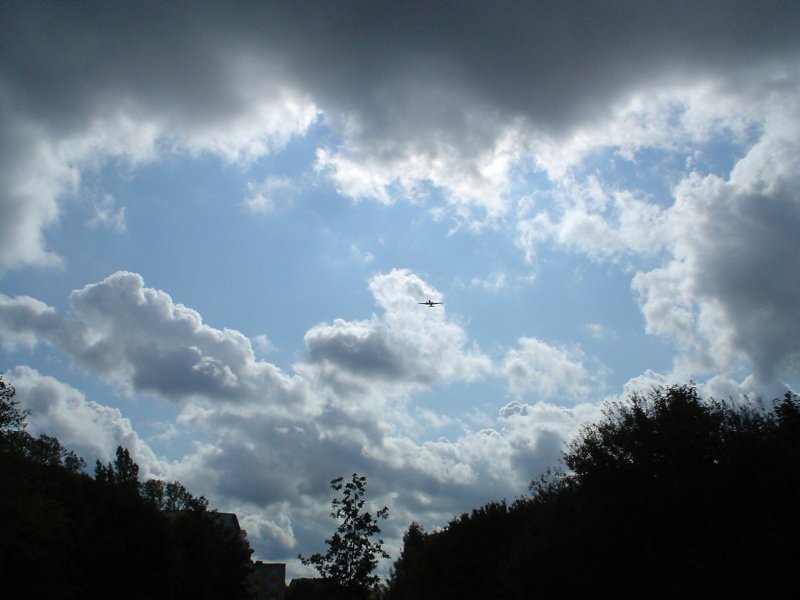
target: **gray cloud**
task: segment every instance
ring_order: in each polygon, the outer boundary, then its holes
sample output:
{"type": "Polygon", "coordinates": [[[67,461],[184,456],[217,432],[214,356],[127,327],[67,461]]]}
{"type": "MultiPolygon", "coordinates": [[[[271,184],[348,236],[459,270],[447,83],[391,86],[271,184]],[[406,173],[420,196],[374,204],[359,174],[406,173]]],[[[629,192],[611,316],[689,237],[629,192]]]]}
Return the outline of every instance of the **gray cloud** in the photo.
{"type": "Polygon", "coordinates": [[[6,373],[7,381],[12,381],[23,409],[29,410],[28,425],[29,431],[34,434],[45,434],[57,437],[63,445],[85,459],[90,469],[97,458],[103,462],[113,460],[115,448],[120,445],[128,448],[141,468],[143,477],[156,476],[164,474],[165,464],[158,460],[148,444],[138,436],[131,423],[118,409],[87,400],[84,394],[74,388],[51,377],[45,376],[30,367],[20,366],[6,373]]]}
{"type": "Polygon", "coordinates": [[[58,220],[60,195],[79,184],[82,171],[113,157],[134,163],[150,159],[164,148],[188,153],[211,152],[227,160],[247,160],[281,147],[292,135],[303,134],[320,109],[343,145],[322,150],[319,167],[336,181],[343,193],[387,199],[387,188],[393,181],[413,195],[423,181],[445,188],[455,214],[467,220],[475,209],[497,219],[508,211],[503,196],[511,168],[544,137],[560,138],[609,116],[635,93],[654,88],[687,87],[707,81],[727,93],[762,88],[792,74],[800,46],[796,33],[800,10],[795,2],[708,2],[538,3],[401,3],[378,7],[368,2],[277,2],[195,3],[162,6],[122,3],[5,2],[0,39],[1,146],[0,183],[3,189],[2,269],[57,261],[46,249],[41,231],[58,220]]]}
{"type": "Polygon", "coordinates": [[[800,255],[800,237],[796,234],[800,227],[800,168],[797,119],[799,111],[795,108],[768,132],[735,167],[728,181],[713,177],[688,179],[678,188],[675,215],[678,229],[674,260],[686,268],[688,281],[700,306],[698,325],[710,347],[708,352],[724,365],[726,351],[743,353],[752,365],[756,378],[764,384],[772,384],[783,375],[798,376],[797,360],[800,355],[800,322],[797,318],[797,290],[800,286],[800,264],[793,258],[800,255]]]}
{"type": "MultiPolygon", "coordinates": [[[[791,56],[800,46],[794,32],[800,13],[793,2],[773,2],[760,7],[748,2],[708,3],[679,2],[563,3],[556,5],[504,2],[498,4],[416,3],[377,7],[373,3],[354,1],[330,5],[324,2],[240,2],[227,5],[199,2],[160,8],[116,2],[67,7],[55,2],[12,2],[6,6],[3,49],[5,80],[29,111],[68,128],[69,116],[86,115],[131,98],[144,105],[160,105],[179,121],[205,121],[217,114],[240,110],[247,101],[236,79],[246,68],[234,69],[237,60],[264,58],[282,81],[295,79],[328,102],[348,110],[354,107],[382,130],[397,110],[410,110],[405,101],[413,88],[458,89],[457,97],[478,98],[511,114],[525,114],[544,124],[574,123],[575,115],[604,109],[625,88],[645,79],[734,71],[791,56]]],[[[452,118],[457,123],[464,113],[457,111],[452,118]]]]}
{"type": "Polygon", "coordinates": [[[370,281],[370,289],[384,312],[368,321],[349,322],[339,319],[330,324],[319,324],[306,333],[307,357],[295,367],[299,372],[334,386],[339,392],[362,391],[371,385],[395,386],[395,394],[416,387],[459,380],[471,381],[490,374],[493,369],[492,361],[478,349],[469,347],[466,332],[454,321],[448,320],[445,307],[429,309],[418,304],[419,300],[441,296],[417,276],[408,270],[397,269],[376,275],[370,281]]]}
{"type": "Polygon", "coordinates": [[[308,349],[309,361],[313,363],[332,363],[352,372],[359,372],[369,377],[396,379],[408,374],[404,370],[402,354],[392,348],[390,334],[380,322],[348,322],[338,319],[329,325],[320,325],[313,328],[306,334],[305,339],[308,349]]]}
{"type": "Polygon", "coordinates": [[[70,318],[29,297],[10,298],[0,295],[0,335],[6,344],[47,343],[83,365],[105,376],[129,390],[153,393],[172,400],[179,400],[194,396],[222,401],[251,401],[256,398],[271,404],[277,413],[287,410],[303,410],[305,394],[302,382],[284,374],[272,364],[256,359],[250,341],[238,331],[216,329],[204,324],[198,312],[173,302],[164,292],[145,287],[141,276],[120,271],[97,283],[72,292],[70,299],[75,318],[70,318]]]}

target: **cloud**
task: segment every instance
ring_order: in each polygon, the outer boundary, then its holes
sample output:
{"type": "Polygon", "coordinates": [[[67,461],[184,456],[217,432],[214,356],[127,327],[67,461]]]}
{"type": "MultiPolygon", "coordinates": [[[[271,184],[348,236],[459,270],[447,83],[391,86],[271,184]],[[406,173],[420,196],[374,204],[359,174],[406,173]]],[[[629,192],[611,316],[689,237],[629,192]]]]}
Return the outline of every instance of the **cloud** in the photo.
{"type": "Polygon", "coordinates": [[[616,337],[616,335],[614,331],[606,325],[599,323],[590,323],[586,325],[586,332],[593,338],[598,340],[607,339],[612,339],[616,337]]]}
{"type": "Polygon", "coordinates": [[[173,301],[166,293],[146,287],[140,275],[119,271],[99,283],[89,285],[72,293],[70,299],[75,318],[68,317],[29,297],[0,298],[0,334],[6,344],[46,343],[64,353],[80,364],[106,377],[129,391],[146,392],[176,401],[190,397],[232,402],[250,400],[258,396],[272,404],[276,411],[303,410],[305,394],[302,382],[286,375],[270,363],[256,360],[250,341],[238,331],[226,329],[220,330],[206,325],[197,312],[173,301]]]}
{"type": "MultiPolygon", "coordinates": [[[[33,422],[36,430],[47,431],[87,456],[108,457],[118,443],[131,448],[145,475],[178,480],[225,510],[236,510],[252,530],[248,533],[260,556],[291,557],[328,535],[328,482],[333,476],[355,472],[367,475],[375,505],[389,505],[396,520],[385,537],[398,548],[405,524],[414,518],[432,527],[475,505],[521,493],[529,481],[556,459],[563,443],[589,409],[583,405],[562,409],[537,406],[455,421],[438,418],[431,409],[422,409],[423,426],[443,425],[462,430],[454,440],[414,440],[420,429],[409,390],[495,375],[490,359],[468,345],[466,332],[440,307],[434,310],[416,304],[420,297],[442,297],[428,283],[407,269],[373,275],[368,284],[382,312],[362,321],[336,321],[311,328],[306,337],[308,352],[293,376],[253,357],[249,340],[237,332],[208,326],[196,311],[174,302],[165,292],[146,287],[139,275],[121,272],[71,293],[71,317],[28,297],[1,298],[0,331],[7,343],[50,346],[92,372],[106,377],[131,393],[143,392],[180,403],[176,421],[165,424],[199,440],[183,455],[169,461],[156,457],[120,411],[91,401],[74,388],[21,366],[8,376],[36,416],[33,422]],[[341,381],[352,382],[344,394],[334,386],[341,381]]],[[[560,366],[539,364],[537,373],[547,378],[547,368],[560,366]]],[[[550,376],[563,387],[562,372],[550,376]]]]}
{"type": "Polygon", "coordinates": [[[267,402],[277,414],[287,411],[314,412],[315,401],[308,389],[308,381],[320,385],[342,385],[345,381],[359,393],[374,387],[401,393],[417,387],[453,381],[472,381],[493,372],[491,360],[469,344],[464,328],[447,318],[444,306],[431,311],[417,304],[421,297],[441,297],[417,276],[404,269],[374,276],[368,284],[384,314],[362,321],[337,320],[312,327],[305,335],[306,357],[296,365],[297,375],[288,375],[270,363],[256,358],[251,340],[236,330],[209,327],[195,310],[174,302],[166,292],[146,287],[139,274],[118,272],[97,283],[88,285],[70,294],[71,317],[30,297],[0,297],[0,335],[7,348],[45,343],[130,392],[144,392],[175,401],[192,398],[225,403],[267,402]]]}
{"type": "Polygon", "coordinates": [[[800,354],[794,290],[800,285],[800,267],[790,258],[800,252],[800,242],[796,234],[800,221],[798,138],[797,120],[799,107],[796,103],[786,111],[774,112],[762,137],[735,166],[729,177],[690,175],[675,188],[675,203],[668,215],[671,239],[670,259],[665,266],[636,275],[632,284],[640,294],[648,331],[673,337],[683,349],[698,357],[707,370],[734,369],[743,358],[752,366],[757,381],[772,387],[781,376],[797,376],[796,359],[800,354]]]}
{"type": "Polygon", "coordinates": [[[428,309],[417,304],[423,299],[442,296],[409,270],[394,269],[390,272],[376,275],[369,281],[369,287],[384,314],[362,321],[347,321],[340,319],[312,327],[305,335],[307,358],[295,368],[308,377],[326,381],[340,392],[361,391],[372,385],[387,385],[408,391],[416,387],[455,381],[472,381],[492,373],[493,367],[490,359],[476,348],[469,347],[466,332],[457,323],[448,320],[445,308],[428,309]]]}
{"type": "Polygon", "coordinates": [[[100,226],[107,227],[121,233],[125,232],[126,228],[126,208],[122,207],[116,208],[114,197],[106,193],[100,201],[94,203],[94,214],[88,223],[90,227],[94,228],[100,226]]]}
{"type": "Polygon", "coordinates": [[[317,117],[317,108],[302,94],[292,90],[287,82],[266,75],[266,62],[235,48],[236,38],[213,32],[213,18],[207,10],[158,14],[128,6],[109,11],[88,5],[69,10],[52,3],[31,5],[9,4],[1,32],[3,64],[0,87],[4,100],[0,115],[0,181],[4,218],[0,232],[0,269],[59,264],[59,257],[47,250],[43,231],[58,222],[65,197],[80,191],[81,177],[113,161],[136,167],[168,154],[191,155],[210,154],[228,162],[247,162],[284,146],[292,136],[304,132],[317,117]]]}
{"type": "Polygon", "coordinates": [[[358,263],[364,264],[368,264],[372,263],[376,259],[373,253],[367,250],[363,250],[355,243],[351,245],[349,251],[349,255],[351,259],[358,263]]]}
{"type": "Polygon", "coordinates": [[[785,93],[797,87],[797,80],[778,71],[758,94],[747,84],[731,95],[712,85],[674,95],[671,108],[647,100],[639,109],[646,116],[660,107],[667,118],[661,123],[643,115],[649,134],[640,136],[612,120],[580,137],[581,148],[566,149],[550,166],[553,187],[540,191],[520,206],[516,240],[529,262],[535,263],[541,246],[550,243],[600,262],[616,264],[633,273],[632,288],[638,296],[647,333],[669,339],[677,350],[672,374],[683,379],[714,373],[740,380],[752,371],[756,379],[746,387],[771,393],[797,379],[797,321],[790,293],[800,282],[795,262],[786,258],[797,254],[797,237],[789,233],[798,221],[797,171],[797,119],[800,109],[796,94],[785,93]],[[636,177],[650,177],[659,164],[646,159],[646,169],[636,167],[639,153],[657,152],[661,162],[670,165],[653,186],[624,176],[624,169],[636,168],[636,177]],[[711,165],[715,144],[724,144],[734,153],[729,168],[711,165]]]}
{"type": "Polygon", "coordinates": [[[548,469],[556,467],[559,463],[566,443],[573,439],[582,425],[588,422],[597,422],[601,417],[601,406],[596,403],[580,403],[571,408],[541,401],[531,404],[513,400],[500,410],[503,426],[504,437],[512,450],[511,459],[512,468],[517,472],[528,473],[528,483],[548,469]]]}
{"type": "Polygon", "coordinates": [[[35,435],[42,433],[56,437],[66,447],[85,459],[90,471],[96,459],[105,462],[113,461],[115,448],[119,445],[128,448],[141,468],[142,477],[158,476],[164,472],[165,465],[155,455],[149,446],[138,436],[129,419],[124,417],[118,409],[87,400],[83,393],[70,386],[51,377],[42,375],[36,370],[26,366],[18,366],[5,374],[6,380],[13,383],[22,408],[29,411],[28,430],[35,435]]]}
{"type": "MultiPolygon", "coordinates": [[[[705,90],[720,97],[715,109],[729,109],[729,99],[789,88],[800,45],[795,34],[800,9],[793,3],[772,3],[767,7],[736,3],[590,3],[547,5],[394,6],[377,8],[365,2],[304,7],[275,2],[171,7],[155,12],[141,6],[84,5],[68,9],[56,3],[10,3],[2,27],[0,87],[3,96],[0,167],[4,213],[0,268],[58,264],[58,257],[48,251],[43,232],[58,221],[63,196],[79,187],[82,173],[116,159],[135,165],[165,154],[214,155],[227,162],[246,163],[280,148],[320,119],[336,136],[330,144],[319,149],[316,168],[331,177],[344,196],[390,202],[398,195],[424,199],[430,186],[442,190],[453,217],[471,224],[495,223],[509,214],[515,171],[531,158],[554,175],[565,155],[552,147],[583,154],[595,147],[602,122],[615,121],[617,129],[604,131],[630,148],[667,141],[663,134],[674,129],[669,119],[660,122],[647,107],[667,101],[658,90],[705,90]]],[[[684,124],[701,132],[714,111],[688,110],[684,124]]]]}
{"type": "Polygon", "coordinates": [[[298,192],[298,187],[290,178],[279,176],[269,176],[260,182],[249,181],[247,185],[249,193],[243,204],[248,211],[257,214],[268,214],[280,209],[284,205],[291,202],[298,192]]]}
{"type": "MultiPolygon", "coordinates": [[[[680,352],[672,374],[647,373],[629,384],[645,385],[703,371],[726,371],[707,384],[716,391],[771,389],[791,372],[798,354],[796,305],[798,238],[798,65],[800,8],[796,3],[490,3],[382,5],[357,1],[341,4],[258,3],[173,5],[155,12],[141,5],[6,2],[0,33],[0,270],[63,265],[46,238],[71,203],[101,198],[91,222],[122,229],[125,213],[103,190],[87,192],[81,182],[109,167],[134,169],[162,158],[209,157],[239,167],[252,183],[244,206],[259,212],[287,205],[298,189],[284,177],[249,174],[254,162],[285,147],[295,137],[323,130],[313,167],[352,201],[436,203],[432,217],[510,232],[534,271],[544,243],[630,272],[648,333],[669,338],[680,352]],[[713,143],[722,141],[736,152],[732,173],[713,166],[713,143]],[[620,175],[643,163],[647,183],[620,175]]],[[[0,336],[6,349],[46,345],[127,392],[167,399],[180,409],[177,424],[205,439],[171,464],[139,454],[150,470],[173,477],[240,513],[262,553],[289,557],[327,535],[328,479],[355,470],[367,474],[378,504],[388,503],[403,525],[413,518],[432,526],[482,502],[516,493],[554,459],[582,420],[596,416],[596,406],[580,403],[605,375],[580,349],[523,336],[498,366],[469,338],[467,328],[446,306],[428,310],[416,302],[443,296],[415,273],[399,269],[374,275],[369,282],[377,314],[319,323],[305,332],[305,350],[289,373],[255,356],[253,346],[266,350],[269,340],[206,324],[200,315],[131,273],[119,272],[72,293],[69,311],[60,311],[33,298],[0,296],[0,336]],[[458,423],[413,405],[413,391],[505,375],[514,398],[498,414],[476,413],[458,423]],[[428,426],[448,426],[450,439],[418,440],[420,414],[428,426]],[[561,396],[574,405],[565,409],[548,403],[561,396]]],[[[75,389],[20,366],[14,383],[45,417],[35,423],[87,452],[113,451],[116,442],[145,447],[120,412],[91,402],[75,389]]],[[[507,284],[504,270],[472,284],[495,290],[507,284]]],[[[350,258],[373,259],[353,245],[350,258]]]]}
{"type": "Polygon", "coordinates": [[[476,287],[487,291],[494,292],[500,291],[508,286],[508,278],[506,272],[500,271],[492,274],[487,278],[483,279],[478,277],[473,277],[470,281],[470,286],[476,287]]]}
{"type": "Polygon", "coordinates": [[[554,347],[537,338],[523,337],[518,340],[519,348],[510,350],[504,359],[503,370],[508,378],[510,391],[519,396],[530,393],[551,397],[561,393],[571,398],[580,398],[586,396],[590,390],[589,384],[593,377],[583,364],[583,352],[578,348],[554,347]]]}

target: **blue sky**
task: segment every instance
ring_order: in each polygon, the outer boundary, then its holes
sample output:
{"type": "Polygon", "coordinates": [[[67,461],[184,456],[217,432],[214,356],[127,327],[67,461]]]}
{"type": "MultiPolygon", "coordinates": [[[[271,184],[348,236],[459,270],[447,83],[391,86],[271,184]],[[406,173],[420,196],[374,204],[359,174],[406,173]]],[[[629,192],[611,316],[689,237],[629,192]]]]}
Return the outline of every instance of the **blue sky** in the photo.
{"type": "Polygon", "coordinates": [[[177,479],[220,509],[237,512],[260,559],[287,562],[290,575],[309,574],[294,557],[318,551],[331,530],[328,481],[355,471],[367,475],[374,506],[390,506],[385,538],[394,557],[412,519],[431,529],[483,502],[521,495],[586,421],[598,418],[604,402],[653,385],[695,381],[706,396],[771,399],[799,386],[800,132],[798,6],[794,3],[628,3],[491,4],[197,3],[155,11],[146,4],[9,2],[2,7],[0,102],[0,368],[31,412],[30,428],[55,435],[89,461],[110,459],[118,443],[130,449],[146,477],[177,479]],[[417,304],[429,298],[445,303],[433,309],[417,304]]]}

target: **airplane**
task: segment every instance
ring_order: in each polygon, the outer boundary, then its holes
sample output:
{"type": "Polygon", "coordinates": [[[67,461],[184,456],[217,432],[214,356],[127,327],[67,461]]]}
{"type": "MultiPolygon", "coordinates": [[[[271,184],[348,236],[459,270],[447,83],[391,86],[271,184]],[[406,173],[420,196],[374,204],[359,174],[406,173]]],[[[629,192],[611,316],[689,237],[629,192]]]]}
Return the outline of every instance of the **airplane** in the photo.
{"type": "Polygon", "coordinates": [[[433,307],[436,305],[440,305],[444,303],[440,302],[434,302],[429,299],[425,302],[418,302],[418,304],[423,305],[425,305],[429,307],[433,307]]]}

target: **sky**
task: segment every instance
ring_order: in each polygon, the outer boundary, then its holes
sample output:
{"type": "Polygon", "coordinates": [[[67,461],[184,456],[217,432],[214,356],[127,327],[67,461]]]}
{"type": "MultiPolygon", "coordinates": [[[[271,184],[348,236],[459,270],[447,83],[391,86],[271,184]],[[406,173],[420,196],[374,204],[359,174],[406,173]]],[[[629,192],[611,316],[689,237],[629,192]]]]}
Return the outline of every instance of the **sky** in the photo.
{"type": "Polygon", "coordinates": [[[603,403],[652,386],[695,382],[704,396],[771,400],[800,387],[800,8],[797,2],[181,2],[8,2],[0,9],[0,370],[30,414],[29,430],[54,435],[92,464],[112,459],[117,444],[128,447],[145,477],[178,480],[220,510],[236,512],[259,559],[286,562],[289,577],[314,574],[295,557],[321,551],[336,525],[330,518],[331,478],[365,474],[369,508],[390,507],[382,533],[393,559],[412,520],[431,530],[485,502],[522,496],[531,480],[553,465],[584,424],[601,418],[603,403]]]}

